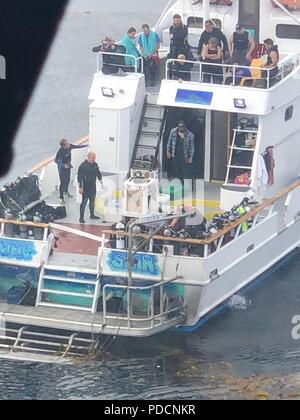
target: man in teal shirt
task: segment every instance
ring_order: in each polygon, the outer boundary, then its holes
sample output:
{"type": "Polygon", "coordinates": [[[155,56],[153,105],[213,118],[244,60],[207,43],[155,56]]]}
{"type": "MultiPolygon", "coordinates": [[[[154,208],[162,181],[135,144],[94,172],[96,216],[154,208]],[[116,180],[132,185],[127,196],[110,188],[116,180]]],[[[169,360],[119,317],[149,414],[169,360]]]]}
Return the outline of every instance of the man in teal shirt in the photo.
{"type": "Polygon", "coordinates": [[[159,58],[158,53],[160,46],[160,39],[158,35],[154,32],[150,30],[149,24],[144,24],[142,27],[142,33],[139,37],[138,42],[144,60],[146,87],[155,85],[156,76],[156,72],[158,68],[159,62],[159,58]]]}
{"type": "Polygon", "coordinates": [[[129,67],[135,67],[136,65],[136,61],[133,57],[138,58],[141,56],[140,55],[136,45],[135,38],[137,33],[136,29],[132,27],[128,31],[126,35],[122,38],[121,44],[125,47],[126,51],[125,64],[129,67]],[[132,57],[128,57],[129,56],[134,56],[132,57]]]}

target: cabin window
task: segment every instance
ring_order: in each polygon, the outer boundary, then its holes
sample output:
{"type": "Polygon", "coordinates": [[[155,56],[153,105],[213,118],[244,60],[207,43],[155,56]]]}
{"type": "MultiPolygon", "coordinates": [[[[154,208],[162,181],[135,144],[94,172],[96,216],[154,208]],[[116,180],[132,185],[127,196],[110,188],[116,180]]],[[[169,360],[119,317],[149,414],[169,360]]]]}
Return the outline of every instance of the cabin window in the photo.
{"type": "Polygon", "coordinates": [[[300,26],[298,25],[278,24],[276,27],[276,34],[277,38],[290,39],[299,39],[300,41],[300,26]]]}
{"type": "Polygon", "coordinates": [[[203,18],[201,17],[189,17],[187,22],[187,26],[190,28],[203,29],[203,18]]]}
{"type": "Polygon", "coordinates": [[[293,117],[294,108],[293,105],[291,106],[286,109],[285,116],[285,120],[286,122],[292,119],[293,117]]]}
{"type": "MultiPolygon", "coordinates": [[[[203,29],[204,27],[204,21],[202,17],[189,17],[187,21],[187,26],[190,28],[199,29],[203,29]]],[[[217,28],[221,30],[222,28],[222,21],[219,19],[212,19],[216,27],[217,28]]]]}

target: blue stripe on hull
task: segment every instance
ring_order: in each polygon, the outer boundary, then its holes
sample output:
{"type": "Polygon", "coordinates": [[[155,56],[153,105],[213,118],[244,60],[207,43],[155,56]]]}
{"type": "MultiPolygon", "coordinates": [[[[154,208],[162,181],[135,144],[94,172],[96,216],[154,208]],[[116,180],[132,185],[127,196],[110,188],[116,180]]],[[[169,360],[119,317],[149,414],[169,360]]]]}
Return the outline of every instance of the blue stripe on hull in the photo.
{"type": "MultiPolygon", "coordinates": [[[[257,286],[267,279],[273,274],[282,266],[287,263],[293,258],[300,255],[300,249],[297,248],[275,264],[269,269],[255,279],[251,281],[248,285],[241,289],[240,289],[238,293],[246,293],[251,289],[257,286]]],[[[228,308],[228,303],[230,298],[225,301],[212,310],[198,321],[194,326],[186,326],[177,328],[173,328],[170,330],[175,332],[183,334],[187,334],[192,333],[198,330],[206,324],[209,320],[217,315],[224,310],[228,308]]]]}

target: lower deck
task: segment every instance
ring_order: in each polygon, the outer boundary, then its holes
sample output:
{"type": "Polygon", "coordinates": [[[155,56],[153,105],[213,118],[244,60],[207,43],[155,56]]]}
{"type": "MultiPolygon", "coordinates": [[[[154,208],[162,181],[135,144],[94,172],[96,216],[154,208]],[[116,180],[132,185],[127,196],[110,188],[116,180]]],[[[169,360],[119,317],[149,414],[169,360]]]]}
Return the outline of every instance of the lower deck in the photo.
{"type": "Polygon", "coordinates": [[[55,329],[67,331],[71,331],[76,333],[105,334],[114,335],[137,336],[141,337],[141,331],[143,331],[143,336],[150,336],[165,330],[167,324],[169,328],[177,326],[180,322],[184,323],[185,317],[184,315],[174,318],[174,320],[166,319],[164,324],[159,318],[151,324],[148,320],[142,321],[141,319],[136,322],[130,320],[130,328],[127,319],[121,317],[110,317],[109,326],[104,323],[102,313],[97,313],[93,314],[89,312],[67,309],[61,309],[53,307],[34,307],[11,305],[0,303],[0,317],[2,322],[16,324],[25,326],[29,325],[31,326],[55,329]]]}

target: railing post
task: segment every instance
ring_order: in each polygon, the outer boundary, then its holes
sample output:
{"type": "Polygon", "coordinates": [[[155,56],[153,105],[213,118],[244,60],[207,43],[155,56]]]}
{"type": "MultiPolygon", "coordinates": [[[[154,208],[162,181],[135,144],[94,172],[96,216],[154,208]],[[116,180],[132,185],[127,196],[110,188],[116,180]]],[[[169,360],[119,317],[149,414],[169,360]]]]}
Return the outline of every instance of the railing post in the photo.
{"type": "Polygon", "coordinates": [[[164,299],[163,292],[164,294],[164,289],[162,285],[160,285],[160,313],[161,317],[160,320],[162,325],[163,323],[163,318],[164,308],[164,304],[163,297],[164,299]]]}
{"type": "Polygon", "coordinates": [[[202,73],[203,67],[202,62],[200,62],[199,71],[199,82],[201,83],[203,78],[202,77],[202,73]]]}
{"type": "Polygon", "coordinates": [[[131,287],[129,286],[127,286],[127,313],[128,329],[132,328],[131,327],[131,318],[132,310],[131,305],[132,307],[132,302],[131,287]]]}
{"type": "Polygon", "coordinates": [[[106,286],[104,286],[103,289],[103,321],[103,325],[106,325],[106,317],[107,313],[106,296],[106,286]]]}
{"type": "Polygon", "coordinates": [[[154,324],[155,308],[155,289],[153,286],[151,289],[151,328],[154,328],[154,324]]]}
{"type": "Polygon", "coordinates": [[[271,88],[270,87],[270,69],[267,69],[267,89],[271,88]]]}

